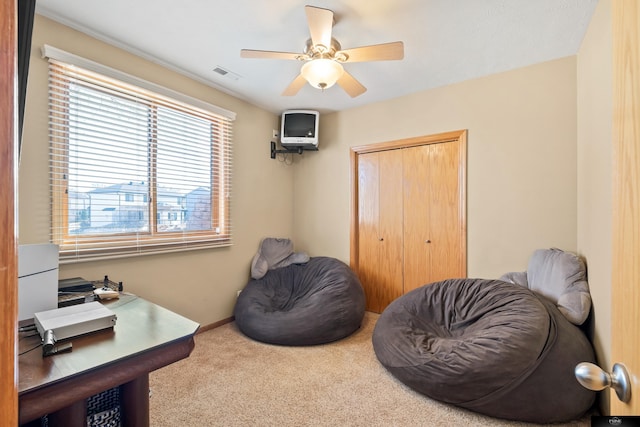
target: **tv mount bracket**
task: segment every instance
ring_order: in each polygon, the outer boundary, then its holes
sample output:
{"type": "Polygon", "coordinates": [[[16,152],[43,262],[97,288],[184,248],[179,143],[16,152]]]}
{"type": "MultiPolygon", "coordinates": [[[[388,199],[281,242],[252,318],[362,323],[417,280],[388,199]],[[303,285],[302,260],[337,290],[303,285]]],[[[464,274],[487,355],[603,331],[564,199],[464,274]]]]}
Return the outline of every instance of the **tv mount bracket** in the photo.
{"type": "Polygon", "coordinates": [[[275,159],[277,154],[283,153],[285,154],[292,153],[296,153],[302,155],[304,151],[318,151],[318,148],[306,148],[300,147],[288,148],[284,147],[283,149],[276,149],[276,143],[273,141],[271,141],[270,144],[271,149],[270,154],[271,159],[275,159]]]}

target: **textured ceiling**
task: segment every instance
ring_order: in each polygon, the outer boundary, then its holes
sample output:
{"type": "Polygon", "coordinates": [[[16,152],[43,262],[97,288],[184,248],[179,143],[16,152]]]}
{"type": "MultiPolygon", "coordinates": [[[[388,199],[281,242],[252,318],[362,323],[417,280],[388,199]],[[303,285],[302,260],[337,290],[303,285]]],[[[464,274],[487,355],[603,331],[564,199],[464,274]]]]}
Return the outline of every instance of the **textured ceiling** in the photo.
{"type": "Polygon", "coordinates": [[[187,0],[178,2],[174,0],[38,0],[37,12],[71,27],[186,74],[191,77],[276,113],[293,108],[309,108],[327,112],[346,109],[512,69],[576,54],[598,0],[318,0],[309,3],[297,0],[187,0]],[[280,94],[298,74],[301,64],[295,61],[239,58],[242,48],[295,52],[302,52],[309,35],[304,8],[305,4],[331,9],[335,15],[333,34],[344,49],[401,40],[405,44],[404,60],[346,64],[344,68],[369,89],[363,95],[352,99],[337,85],[323,92],[306,85],[295,97],[285,97],[280,94]],[[219,66],[230,73],[223,77],[212,70],[219,66]]]}

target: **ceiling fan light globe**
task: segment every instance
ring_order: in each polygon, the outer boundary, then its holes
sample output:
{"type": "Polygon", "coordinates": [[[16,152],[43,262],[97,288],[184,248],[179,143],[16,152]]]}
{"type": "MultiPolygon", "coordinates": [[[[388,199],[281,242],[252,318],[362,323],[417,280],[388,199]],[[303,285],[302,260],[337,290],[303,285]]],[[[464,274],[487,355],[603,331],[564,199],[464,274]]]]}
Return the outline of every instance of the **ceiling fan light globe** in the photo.
{"type": "Polygon", "coordinates": [[[333,60],[321,58],[310,61],[304,64],[301,69],[301,74],[309,83],[313,87],[324,90],[334,85],[343,74],[344,70],[341,64],[333,60]]]}

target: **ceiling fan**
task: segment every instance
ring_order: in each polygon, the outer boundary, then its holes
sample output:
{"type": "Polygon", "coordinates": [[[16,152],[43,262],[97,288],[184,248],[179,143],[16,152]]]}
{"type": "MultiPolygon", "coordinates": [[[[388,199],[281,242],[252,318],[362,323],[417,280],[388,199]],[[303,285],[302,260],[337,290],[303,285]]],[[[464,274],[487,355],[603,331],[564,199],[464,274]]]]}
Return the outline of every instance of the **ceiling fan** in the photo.
{"type": "Polygon", "coordinates": [[[312,86],[322,90],[329,88],[336,83],[352,97],[356,97],[368,90],[343,68],[342,64],[349,62],[362,62],[384,60],[396,60],[403,59],[404,53],[403,42],[400,41],[359,47],[350,49],[342,50],[340,43],[332,35],[332,29],[334,22],[334,15],[331,10],[307,5],[305,9],[311,38],[307,40],[303,53],[281,52],[244,49],[240,50],[242,58],[280,59],[304,61],[300,73],[283,92],[283,96],[294,96],[307,82],[312,86]]]}

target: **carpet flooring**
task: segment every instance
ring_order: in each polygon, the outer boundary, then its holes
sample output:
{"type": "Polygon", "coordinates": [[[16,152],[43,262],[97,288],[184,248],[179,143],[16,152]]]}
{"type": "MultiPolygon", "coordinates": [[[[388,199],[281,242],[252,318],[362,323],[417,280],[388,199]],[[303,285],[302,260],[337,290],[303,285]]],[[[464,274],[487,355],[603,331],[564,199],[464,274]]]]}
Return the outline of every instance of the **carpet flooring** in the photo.
{"type": "MultiPolygon", "coordinates": [[[[361,328],[348,338],[330,344],[308,347],[283,347],[256,342],[243,335],[233,322],[197,335],[195,348],[190,357],[150,374],[150,419],[152,427],[253,426],[470,426],[533,426],[538,425],[491,418],[432,400],[413,391],[395,379],[379,363],[372,348],[371,335],[379,315],[367,312],[361,328]]],[[[567,424],[552,424],[556,426],[586,427],[590,425],[589,415],[567,424]]]]}

